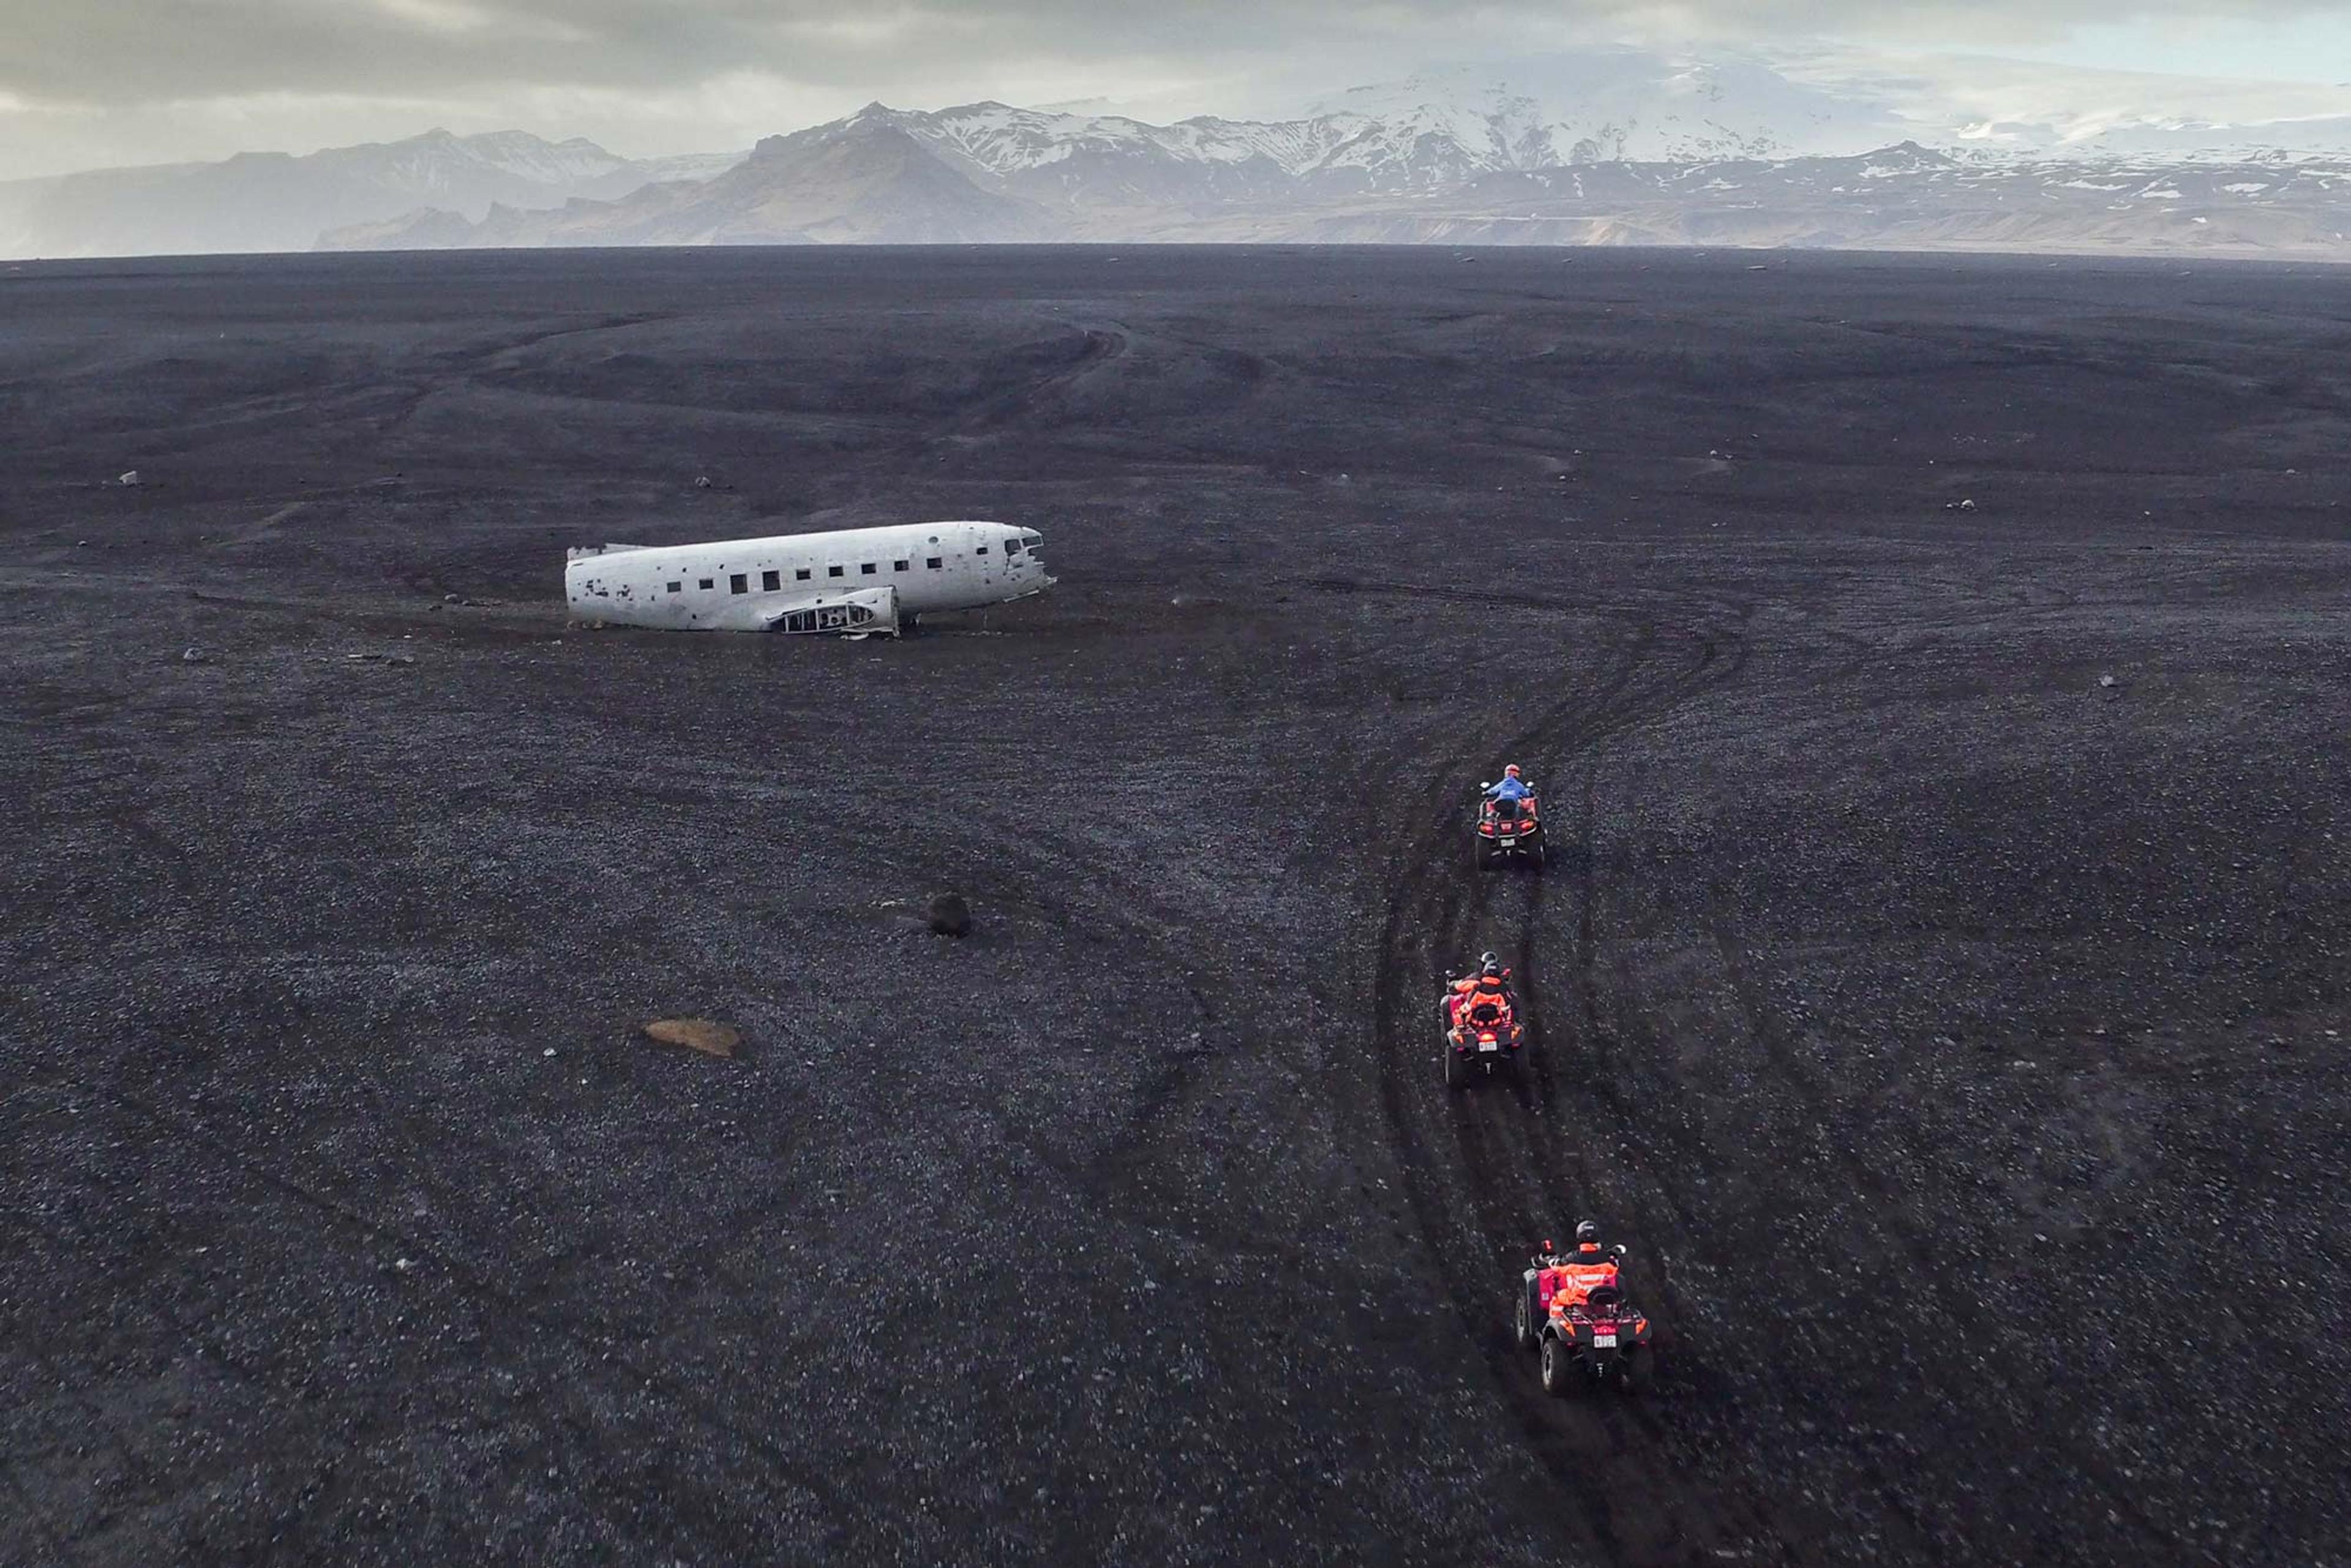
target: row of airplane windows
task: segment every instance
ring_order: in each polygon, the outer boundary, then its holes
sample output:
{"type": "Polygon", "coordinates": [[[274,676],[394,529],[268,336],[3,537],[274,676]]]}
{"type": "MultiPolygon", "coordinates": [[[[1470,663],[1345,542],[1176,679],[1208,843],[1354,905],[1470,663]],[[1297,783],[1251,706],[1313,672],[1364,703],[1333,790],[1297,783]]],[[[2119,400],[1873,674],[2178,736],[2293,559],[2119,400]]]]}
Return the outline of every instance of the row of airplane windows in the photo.
{"type": "MultiPolygon", "coordinates": [[[[762,591],[778,591],[781,586],[779,570],[768,570],[760,573],[762,591]]],[[[747,572],[729,575],[729,591],[736,595],[749,592],[747,572]]],[[[912,570],[911,560],[900,559],[891,562],[893,572],[904,572],[912,570]]],[[[879,562],[860,563],[860,575],[877,575],[879,562]]],[[[845,576],[845,566],[832,565],[827,568],[827,578],[837,579],[845,576]]],[[[925,558],[925,570],[943,570],[943,557],[925,558]]],[[[683,592],[683,579],[666,582],[666,592],[673,594],[683,592]]],[[[795,570],[795,580],[811,580],[813,569],[802,568],[795,570]]],[[[698,580],[698,588],[703,591],[713,591],[716,580],[711,577],[698,580]]]]}

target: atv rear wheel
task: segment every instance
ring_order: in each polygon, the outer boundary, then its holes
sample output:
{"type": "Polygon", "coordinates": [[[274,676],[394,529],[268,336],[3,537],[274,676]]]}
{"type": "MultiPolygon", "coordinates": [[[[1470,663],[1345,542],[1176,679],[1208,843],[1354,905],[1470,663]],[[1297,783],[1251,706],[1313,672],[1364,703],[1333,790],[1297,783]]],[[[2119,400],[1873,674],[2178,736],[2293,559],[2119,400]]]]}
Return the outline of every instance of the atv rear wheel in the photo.
{"type": "Polygon", "coordinates": [[[1466,1074],[1462,1054],[1448,1042],[1445,1049],[1445,1081],[1448,1089],[1458,1091],[1466,1085],[1466,1074]]]}
{"type": "Polygon", "coordinates": [[[1622,1381],[1625,1393],[1635,1394],[1644,1392],[1653,1385],[1656,1373],[1655,1351],[1653,1346],[1645,1344],[1633,1347],[1625,1356],[1622,1381]]]}
{"type": "Polygon", "coordinates": [[[1545,1394],[1554,1397],[1563,1397],[1573,1392],[1573,1385],[1581,1375],[1573,1364],[1573,1356],[1561,1338],[1556,1333],[1546,1336],[1541,1343],[1541,1379],[1545,1394]]]}
{"type": "Polygon", "coordinates": [[[1532,1281],[1526,1281],[1523,1285],[1516,1305],[1514,1329],[1517,1346],[1522,1352],[1533,1350],[1537,1347],[1536,1319],[1534,1301],[1536,1287],[1532,1281]]]}

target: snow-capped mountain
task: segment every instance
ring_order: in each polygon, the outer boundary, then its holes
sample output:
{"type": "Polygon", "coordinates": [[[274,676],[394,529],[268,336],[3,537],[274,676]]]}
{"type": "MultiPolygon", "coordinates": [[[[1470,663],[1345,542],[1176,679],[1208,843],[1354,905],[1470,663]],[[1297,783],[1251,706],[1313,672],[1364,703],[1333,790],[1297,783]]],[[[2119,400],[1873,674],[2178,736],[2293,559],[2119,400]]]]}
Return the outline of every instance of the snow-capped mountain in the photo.
{"type": "Polygon", "coordinates": [[[2008,61],[1908,59],[1844,49],[1683,53],[1607,47],[1576,53],[1437,66],[1408,78],[1325,96],[1289,116],[1260,120],[1195,118],[1160,126],[1123,115],[1024,110],[988,101],[926,113],[870,105],[845,123],[884,120],[981,184],[1043,203],[1096,206],[1434,190],[1489,174],[1606,162],[1677,163],[1845,157],[1908,141],[1967,160],[2124,158],[2210,163],[2267,159],[2351,157],[2351,89],[2199,82],[2008,61]]]}
{"type": "Polygon", "coordinates": [[[1992,57],[1890,55],[1846,47],[1790,45],[1772,53],[1771,68],[1789,79],[1847,99],[1880,104],[1921,144],[1973,154],[2067,158],[2104,156],[2202,161],[2287,157],[2339,158],[2351,154],[2351,85],[2198,78],[2078,68],[1992,57]]]}
{"type": "Polygon", "coordinates": [[[395,220],[329,231],[319,243],[326,249],[422,248],[490,246],[746,244],[911,244],[983,243],[1060,237],[1055,222],[1026,203],[976,183],[905,129],[898,116],[878,108],[843,120],[760,141],[742,162],[706,181],[648,183],[619,201],[573,200],[552,211],[495,205],[482,222],[469,225],[457,214],[427,210],[395,220]]]}
{"type": "Polygon", "coordinates": [[[499,209],[479,225],[443,214],[326,235],[327,248],[732,243],[1286,242],[1717,246],[2172,252],[2351,256],[2351,159],[2185,163],[2168,160],[1967,158],[1907,141],[1852,155],[1536,162],[1520,141],[1469,147],[1459,131],[1426,122],[1411,136],[1385,137],[1391,121],[1349,115],[1292,123],[1195,122],[1159,128],[1123,119],[1042,114],[987,103],[933,114],[874,106],[837,122],[764,141],[747,162],[704,184],[653,185],[616,202],[574,201],[557,213],[499,209]],[[1364,160],[1373,145],[1405,149],[1409,163],[1378,165],[1364,160]]]}
{"type": "Polygon", "coordinates": [[[1029,110],[987,102],[927,113],[867,107],[862,117],[885,116],[958,165],[1036,196],[1068,195],[1116,173],[1152,195],[1232,195],[1306,187],[1320,193],[1427,189],[1487,173],[1605,161],[1697,162],[1732,157],[1785,157],[1855,152],[1905,139],[1904,122],[1877,103],[1858,103],[1789,81],[1751,60],[1682,60],[1628,48],[1513,61],[1509,71],[1464,64],[1336,95],[1293,119],[1254,121],[1200,117],[1160,127],[1124,117],[1029,110]]]}
{"type": "Polygon", "coordinates": [[[436,129],[399,141],[332,149],[299,157],[280,153],[246,153],[217,162],[107,170],[0,185],[0,254],[49,256],[308,249],[323,229],[385,220],[425,207],[478,220],[496,203],[550,207],[574,196],[612,196],[664,178],[708,178],[740,158],[635,162],[578,138],[554,142],[517,131],[462,137],[436,129]]]}
{"type": "Polygon", "coordinates": [[[869,105],[852,120],[883,120],[992,175],[1012,179],[1039,168],[1106,153],[1129,156],[1159,154],[1178,162],[1235,167],[1263,160],[1290,177],[1308,172],[1336,145],[1343,131],[1318,121],[1270,123],[1200,118],[1162,127],[1119,116],[1092,116],[1024,110],[989,101],[930,112],[895,110],[880,104],[869,105]]]}
{"type": "Polygon", "coordinates": [[[2288,246],[2333,254],[2345,222],[2338,172],[2351,163],[2351,87],[2198,82],[2007,61],[1896,57],[1826,46],[1743,51],[1613,48],[1434,66],[1404,78],[1302,99],[1292,111],[1255,119],[1197,117],[1164,123],[1077,107],[1037,110],[986,101],[928,112],[872,104],[841,120],[764,141],[751,154],[632,162],[583,141],[445,133],[308,155],[249,154],[216,164],[116,171],[0,187],[0,254],[522,245],[1418,237],[1678,235],[1709,243],[1971,245],[1981,235],[2028,245],[2288,246]]]}
{"type": "Polygon", "coordinates": [[[2351,85],[2210,80],[2074,68],[1991,57],[1890,55],[1842,47],[1786,47],[1768,52],[1612,49],[1437,66],[1409,78],[1323,96],[1300,105],[1301,116],[1354,116],[1379,127],[1391,144],[1433,133],[1499,166],[1535,167],[1599,161],[1693,162],[1725,156],[1839,156],[1905,141],[1966,155],[2161,157],[2203,161],[2273,156],[2336,158],[2351,154],[2351,85]]]}
{"type": "Polygon", "coordinates": [[[2164,157],[2208,161],[2277,154],[2332,158],[2351,154],[2351,85],[2210,80],[2065,67],[1993,57],[1893,55],[1839,46],[1785,46],[1770,50],[1663,50],[1614,47],[1435,66],[1408,78],[1311,99],[1295,111],[1305,118],[1353,117],[1373,128],[1373,144],[1407,149],[1431,135],[1494,169],[1544,167],[1601,161],[1698,162],[1723,157],[1842,156],[1905,141],[1967,155],[2164,157]]]}
{"type": "Polygon", "coordinates": [[[851,131],[885,125],[905,134],[981,186],[1041,203],[1123,205],[1243,199],[1292,192],[1345,136],[1344,128],[1316,121],[1265,123],[1201,118],[1161,127],[1118,116],[1081,116],[1019,109],[990,101],[929,112],[893,110],[875,103],[836,125],[851,131]]]}
{"type": "Polygon", "coordinates": [[[1694,162],[1718,159],[1844,155],[1905,140],[1912,130],[1881,96],[1795,82],[1757,58],[1738,55],[1677,56],[1631,48],[1601,48],[1577,53],[1438,67],[1401,80],[1354,89],[1313,105],[1314,116],[1349,120],[1360,128],[1338,162],[1364,171],[1375,185],[1418,183],[1449,162],[1467,172],[1520,170],[1602,162],[1694,162]]]}

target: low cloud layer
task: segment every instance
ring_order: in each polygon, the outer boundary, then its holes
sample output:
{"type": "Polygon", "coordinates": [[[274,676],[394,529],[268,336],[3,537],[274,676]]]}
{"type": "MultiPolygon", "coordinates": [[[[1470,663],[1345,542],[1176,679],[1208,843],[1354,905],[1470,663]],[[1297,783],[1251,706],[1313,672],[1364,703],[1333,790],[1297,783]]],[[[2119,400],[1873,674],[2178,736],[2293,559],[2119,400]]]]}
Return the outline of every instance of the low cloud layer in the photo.
{"type": "MultiPolygon", "coordinates": [[[[1983,45],[2061,37],[2071,25],[2116,19],[2106,0],[1944,0],[1892,8],[1846,0],[1688,0],[1673,5],[1597,0],[1562,5],[1453,0],[1165,0],[1150,6],[1106,5],[1096,0],[920,0],[854,5],[833,0],[0,0],[0,90],[27,100],[98,105],[284,93],[414,97],[496,88],[677,89],[748,69],[807,84],[927,77],[950,62],[978,77],[1064,66],[1072,96],[1092,89],[1087,70],[1161,75],[1188,68],[1207,75],[1302,47],[1385,40],[1403,46],[1470,35],[1489,40],[1516,35],[1552,47],[1575,35],[1737,38],[1826,34],[1983,45]]],[[[2248,26],[2328,8],[2304,0],[2175,0],[2139,7],[2145,16],[2234,19],[2248,26]]]]}

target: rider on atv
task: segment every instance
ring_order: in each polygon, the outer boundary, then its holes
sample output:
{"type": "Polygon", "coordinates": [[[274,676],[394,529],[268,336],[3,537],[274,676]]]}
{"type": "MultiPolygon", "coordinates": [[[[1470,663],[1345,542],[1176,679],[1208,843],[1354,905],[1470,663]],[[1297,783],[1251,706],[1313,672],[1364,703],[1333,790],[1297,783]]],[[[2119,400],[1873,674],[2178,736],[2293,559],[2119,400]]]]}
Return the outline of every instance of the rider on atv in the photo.
{"type": "Polygon", "coordinates": [[[1539,1260],[1543,1274],[1540,1294],[1545,1302],[1562,1293],[1570,1306],[1581,1302],[1596,1288],[1619,1286],[1620,1249],[1611,1249],[1601,1245],[1599,1226],[1586,1218],[1577,1225],[1574,1249],[1564,1253],[1544,1252],[1539,1260]]]}
{"type": "Polygon", "coordinates": [[[1451,981],[1444,1006],[1447,1030],[1454,1030],[1481,1004],[1496,1007],[1499,1016],[1507,1016],[1513,1009],[1509,983],[1510,971],[1501,964],[1497,954],[1489,950],[1481,954],[1476,973],[1451,981]]]}
{"type": "Polygon", "coordinates": [[[1559,1253],[1548,1239],[1523,1271],[1515,1312],[1515,1337],[1520,1349],[1539,1352],[1541,1382],[1546,1395],[1563,1396],[1597,1382],[1614,1382],[1628,1393],[1648,1386],[1654,1375],[1656,1353],[1653,1328],[1647,1317],[1626,1301],[1619,1271],[1624,1247],[1602,1245],[1598,1225],[1586,1219],[1578,1224],[1573,1250],[1559,1253]]]}
{"type": "Polygon", "coordinates": [[[1474,845],[1478,863],[1482,870],[1503,856],[1530,858],[1540,863],[1549,858],[1549,848],[1534,789],[1524,778],[1518,764],[1507,764],[1500,780],[1482,786],[1475,825],[1474,845]]]}
{"type": "Polygon", "coordinates": [[[1507,764],[1500,780],[1488,787],[1485,792],[1486,799],[1499,800],[1521,800],[1532,798],[1536,791],[1523,780],[1519,764],[1507,764]]]}

